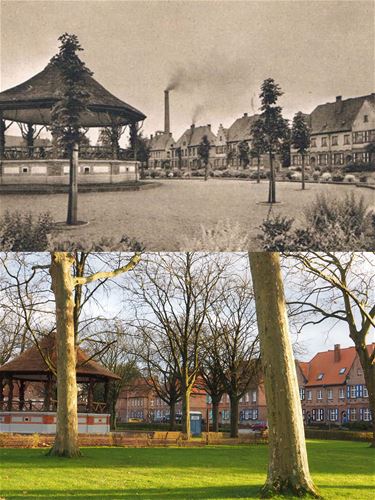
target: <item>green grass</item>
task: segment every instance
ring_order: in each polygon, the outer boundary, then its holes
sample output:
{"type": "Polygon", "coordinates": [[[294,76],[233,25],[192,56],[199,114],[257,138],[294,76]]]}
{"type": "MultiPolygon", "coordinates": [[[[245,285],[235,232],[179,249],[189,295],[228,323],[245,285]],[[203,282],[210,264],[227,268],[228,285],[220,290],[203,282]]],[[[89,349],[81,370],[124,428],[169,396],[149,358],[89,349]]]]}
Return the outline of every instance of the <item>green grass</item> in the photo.
{"type": "MultiPolygon", "coordinates": [[[[258,492],[265,479],[267,464],[267,446],[244,445],[196,448],[83,448],[83,457],[76,459],[63,459],[47,457],[43,449],[0,449],[0,496],[10,499],[15,498],[28,498],[143,499],[214,499],[259,498],[258,492]]],[[[310,468],[315,482],[324,498],[357,500],[373,498],[374,487],[375,451],[365,443],[332,441],[309,441],[308,446],[310,468]]]]}

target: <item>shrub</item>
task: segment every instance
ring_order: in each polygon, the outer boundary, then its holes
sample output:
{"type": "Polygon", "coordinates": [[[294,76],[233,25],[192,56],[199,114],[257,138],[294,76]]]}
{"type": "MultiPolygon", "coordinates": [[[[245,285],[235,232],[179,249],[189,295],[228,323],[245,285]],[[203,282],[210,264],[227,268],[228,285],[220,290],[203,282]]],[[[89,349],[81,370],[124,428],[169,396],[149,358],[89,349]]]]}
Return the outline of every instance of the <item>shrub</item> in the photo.
{"type": "Polygon", "coordinates": [[[344,181],[347,182],[354,183],[356,182],[356,178],[355,176],[351,174],[346,174],[348,175],[345,175],[344,181]]]}
{"type": "Polygon", "coordinates": [[[320,172],[319,170],[315,170],[312,174],[312,177],[314,181],[318,181],[320,178],[320,172]]]}
{"type": "Polygon", "coordinates": [[[324,172],[321,176],[321,180],[325,182],[327,182],[331,180],[332,178],[331,173],[329,172],[324,172]]]}
{"type": "Polygon", "coordinates": [[[359,172],[374,172],[375,170],[375,163],[373,162],[367,163],[361,162],[357,162],[355,163],[351,162],[344,166],[344,171],[349,173],[350,172],[354,172],[352,173],[359,172]]]}
{"type": "Polygon", "coordinates": [[[35,219],[31,212],[23,213],[19,211],[11,213],[7,210],[0,220],[0,247],[2,250],[17,251],[43,251],[47,249],[48,245],[48,237],[52,230],[54,222],[49,212],[41,213],[35,219]]]}
{"type": "Polygon", "coordinates": [[[361,441],[370,442],[372,439],[372,432],[355,432],[339,430],[329,430],[309,429],[305,429],[305,437],[308,439],[329,439],[338,440],[361,441]]]}
{"type": "Polygon", "coordinates": [[[367,182],[367,178],[369,178],[365,175],[363,174],[359,176],[359,180],[361,183],[365,183],[367,182]]]}
{"type": "Polygon", "coordinates": [[[342,182],[344,179],[344,177],[340,171],[337,171],[332,174],[332,180],[336,182],[342,182]]]}
{"type": "Polygon", "coordinates": [[[234,224],[228,220],[220,221],[214,226],[209,228],[202,225],[200,233],[195,237],[185,236],[180,244],[180,250],[184,251],[188,250],[193,251],[202,251],[202,250],[214,252],[237,251],[242,251],[249,247],[249,239],[248,237],[238,223],[234,224]]]}
{"type": "Polygon", "coordinates": [[[371,216],[375,222],[375,216],[369,212],[362,198],[356,200],[353,193],[342,199],[331,199],[323,195],[318,195],[316,199],[304,212],[305,223],[304,227],[293,228],[294,220],[279,215],[264,221],[260,227],[262,231],[260,237],[265,251],[302,251],[307,250],[322,251],[345,250],[364,250],[373,248],[374,224],[371,230],[371,216]]]}
{"type": "Polygon", "coordinates": [[[133,238],[128,237],[127,235],[123,235],[119,240],[112,238],[103,237],[96,242],[94,241],[88,241],[81,239],[78,241],[74,241],[66,239],[54,235],[49,238],[48,248],[52,250],[56,250],[68,252],[77,250],[78,251],[104,252],[119,251],[125,251],[140,252],[144,250],[144,245],[133,238]]]}

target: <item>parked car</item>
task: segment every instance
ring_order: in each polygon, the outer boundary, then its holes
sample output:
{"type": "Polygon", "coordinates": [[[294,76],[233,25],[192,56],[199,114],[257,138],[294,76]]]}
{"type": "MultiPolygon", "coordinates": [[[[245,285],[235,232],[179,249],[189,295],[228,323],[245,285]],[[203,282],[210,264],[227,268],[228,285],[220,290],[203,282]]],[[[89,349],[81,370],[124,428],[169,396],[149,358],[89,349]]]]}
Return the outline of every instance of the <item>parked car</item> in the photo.
{"type": "Polygon", "coordinates": [[[255,423],[257,424],[253,424],[249,427],[254,431],[262,432],[268,429],[267,425],[263,423],[255,423]]]}

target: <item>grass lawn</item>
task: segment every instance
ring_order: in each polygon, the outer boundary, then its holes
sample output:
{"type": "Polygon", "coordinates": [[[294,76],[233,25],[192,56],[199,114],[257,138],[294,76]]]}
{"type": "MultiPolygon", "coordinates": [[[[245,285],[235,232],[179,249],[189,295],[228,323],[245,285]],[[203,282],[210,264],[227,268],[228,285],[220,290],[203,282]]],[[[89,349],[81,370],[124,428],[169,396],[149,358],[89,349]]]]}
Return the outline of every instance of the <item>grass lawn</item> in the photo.
{"type": "MultiPolygon", "coordinates": [[[[259,226],[266,217],[270,207],[259,203],[267,200],[268,192],[268,180],[260,183],[239,180],[219,180],[211,179],[207,182],[200,180],[161,180],[161,186],[151,189],[138,191],[83,193],[79,194],[79,218],[90,222],[87,226],[61,233],[60,241],[66,240],[90,243],[98,240],[103,236],[118,240],[125,234],[143,243],[147,251],[176,251],[190,247],[192,240],[201,238],[201,225],[210,230],[220,222],[227,221],[227,227],[238,227],[239,233],[250,237],[251,250],[259,250],[259,243],[256,238],[260,231],[259,226]]],[[[282,203],[274,205],[273,212],[295,217],[298,221],[305,206],[315,199],[317,193],[323,192],[330,196],[343,196],[353,190],[357,197],[363,196],[369,205],[374,205],[374,190],[343,185],[308,184],[306,191],[302,192],[298,183],[280,182],[277,186],[277,199],[282,203]]],[[[30,211],[35,214],[48,210],[56,221],[62,221],[66,219],[67,194],[41,195],[16,194],[18,195],[1,195],[0,216],[7,210],[13,211],[17,210],[30,211]]]]}
{"type": "MultiPolygon", "coordinates": [[[[262,445],[244,445],[195,448],[83,448],[84,457],[76,459],[62,459],[45,457],[45,449],[0,449],[0,495],[6,499],[21,498],[73,498],[98,499],[102,498],[157,499],[215,499],[258,498],[258,492],[265,479],[267,463],[267,447],[262,445]]],[[[314,480],[324,498],[357,500],[374,498],[375,450],[364,443],[336,441],[309,441],[308,448],[310,467],[314,480]]]]}

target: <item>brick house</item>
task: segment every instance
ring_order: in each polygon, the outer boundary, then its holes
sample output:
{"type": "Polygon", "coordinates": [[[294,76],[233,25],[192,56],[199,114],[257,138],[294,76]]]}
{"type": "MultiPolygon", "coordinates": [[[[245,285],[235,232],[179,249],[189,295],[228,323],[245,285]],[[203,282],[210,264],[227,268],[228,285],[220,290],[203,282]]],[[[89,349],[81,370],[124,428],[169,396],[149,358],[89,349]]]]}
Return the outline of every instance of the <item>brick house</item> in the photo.
{"type": "MultiPolygon", "coordinates": [[[[332,350],[317,353],[309,362],[299,362],[299,371],[298,375],[302,408],[304,419],[306,423],[330,422],[334,424],[340,424],[352,421],[371,421],[371,415],[369,406],[367,389],[364,382],[363,372],[354,347],[342,348],[337,343],[332,350]]],[[[375,344],[373,344],[369,349],[375,348],[375,344]]]]}
{"type": "Polygon", "coordinates": [[[151,135],[147,142],[149,149],[150,154],[148,163],[150,168],[158,169],[167,167],[168,166],[172,166],[172,152],[175,147],[175,142],[171,132],[156,131],[155,135],[151,135]]]}
{"type": "Polygon", "coordinates": [[[212,147],[210,149],[210,162],[212,167],[214,159],[216,156],[216,151],[215,147],[217,143],[217,136],[212,132],[210,124],[202,126],[196,126],[193,124],[187,129],[177,141],[172,156],[174,161],[173,164],[177,166],[178,158],[179,153],[181,156],[181,167],[186,170],[190,171],[201,167],[198,152],[198,148],[204,136],[206,135],[212,147]]]}
{"type": "MultiPolygon", "coordinates": [[[[310,127],[311,140],[308,161],[312,168],[316,166],[333,168],[342,166],[350,162],[360,162],[369,163],[370,155],[366,148],[371,142],[375,142],[375,92],[369,95],[356,97],[343,100],[341,96],[337,96],[335,102],[318,105],[309,116],[307,121],[310,127]]],[[[293,165],[299,165],[302,159],[293,148],[291,152],[293,165]]]]}

